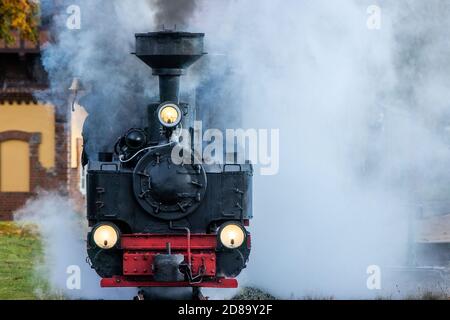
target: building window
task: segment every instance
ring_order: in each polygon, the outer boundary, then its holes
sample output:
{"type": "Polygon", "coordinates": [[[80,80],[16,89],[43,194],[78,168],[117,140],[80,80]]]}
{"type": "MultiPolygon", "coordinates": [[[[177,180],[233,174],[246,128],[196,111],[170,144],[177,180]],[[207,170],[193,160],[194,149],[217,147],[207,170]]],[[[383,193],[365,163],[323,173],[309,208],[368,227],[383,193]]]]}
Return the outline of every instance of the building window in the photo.
{"type": "Polygon", "coordinates": [[[9,140],[0,143],[0,192],[30,192],[30,169],[29,146],[27,142],[16,140],[9,140]]]}

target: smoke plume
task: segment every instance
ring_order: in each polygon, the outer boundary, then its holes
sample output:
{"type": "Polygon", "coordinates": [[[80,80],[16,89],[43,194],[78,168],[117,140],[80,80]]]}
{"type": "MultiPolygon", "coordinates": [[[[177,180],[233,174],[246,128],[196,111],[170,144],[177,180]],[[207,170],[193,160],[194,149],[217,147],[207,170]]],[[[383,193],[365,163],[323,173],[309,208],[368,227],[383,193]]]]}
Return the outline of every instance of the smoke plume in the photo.
{"type": "MultiPolygon", "coordinates": [[[[40,192],[37,198],[28,201],[26,205],[15,214],[15,220],[20,224],[32,224],[37,225],[39,234],[42,241],[44,256],[42,263],[35,264],[35,272],[37,277],[47,279],[50,286],[50,292],[46,292],[45,288],[36,288],[36,294],[42,293],[74,299],[131,299],[135,294],[137,290],[129,289],[101,289],[100,284],[100,278],[86,261],[86,245],[87,223],[83,215],[75,212],[70,200],[55,193],[40,192]],[[79,280],[70,277],[75,275],[75,269],[79,271],[79,280]]],[[[44,299],[49,297],[43,296],[44,299]]]]}
{"type": "Polygon", "coordinates": [[[164,26],[169,29],[173,29],[175,25],[176,26],[181,28],[186,27],[193,13],[196,8],[196,4],[197,0],[155,0],[154,5],[156,9],[155,20],[157,27],[164,26]]]}
{"type": "Polygon", "coordinates": [[[69,112],[67,100],[69,96],[68,89],[74,77],[80,78],[88,92],[80,102],[87,110],[89,114],[84,130],[86,150],[90,156],[102,151],[109,151],[117,138],[129,128],[142,126],[146,106],[157,93],[154,79],[151,75],[151,71],[132,54],[134,50],[134,33],[153,30],[153,11],[147,1],[122,1],[81,0],[68,2],[57,10],[52,23],[53,32],[57,41],[45,48],[42,60],[50,78],[50,90],[41,93],[39,98],[52,101],[58,106],[62,114],[69,112]],[[80,29],[70,29],[66,25],[70,16],[65,9],[74,4],[80,7],[80,29]]]}
{"type": "MultiPolygon", "coordinates": [[[[403,1],[402,5],[380,0],[381,29],[372,30],[367,27],[369,1],[345,1],[333,3],[326,1],[264,1],[203,2],[191,27],[196,31],[207,32],[208,52],[219,57],[225,53],[226,65],[214,64],[204,80],[204,84],[217,77],[225,88],[238,88],[236,96],[231,90],[226,101],[245,127],[264,128],[280,128],[280,173],[272,177],[255,176],[254,198],[253,251],[245,283],[262,287],[281,297],[330,296],[341,298],[363,298],[392,293],[389,289],[399,284],[398,279],[387,281],[392,266],[405,265],[408,261],[409,221],[426,201],[443,199],[449,188],[450,179],[447,168],[450,161],[448,142],[448,119],[449,45],[442,33],[448,23],[449,5],[444,1],[403,1]],[[371,265],[379,265],[382,271],[382,286],[387,292],[368,290],[366,268],[371,265]]],[[[408,293],[401,285],[393,295],[400,298],[408,293]]],[[[231,108],[224,108],[220,112],[227,113],[231,108]]]]}

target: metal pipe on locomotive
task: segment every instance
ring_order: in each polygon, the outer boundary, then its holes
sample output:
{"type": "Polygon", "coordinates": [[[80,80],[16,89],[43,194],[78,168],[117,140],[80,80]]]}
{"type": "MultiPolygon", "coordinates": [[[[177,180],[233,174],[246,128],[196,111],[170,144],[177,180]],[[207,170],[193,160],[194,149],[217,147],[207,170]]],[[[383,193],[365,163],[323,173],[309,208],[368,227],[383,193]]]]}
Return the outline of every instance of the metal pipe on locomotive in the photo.
{"type": "MultiPolygon", "coordinates": [[[[176,164],[171,157],[172,148],[178,143],[173,138],[174,132],[181,127],[192,130],[195,114],[193,106],[179,101],[180,78],[188,67],[204,56],[204,34],[168,31],[136,34],[136,56],[153,69],[153,75],[159,77],[160,101],[148,105],[148,128],[132,128],[119,139],[114,147],[114,152],[99,155],[97,160],[89,159],[87,173],[87,216],[91,230],[88,235],[87,251],[91,265],[102,278],[101,283],[102,287],[202,287],[233,288],[238,286],[235,277],[246,267],[251,247],[251,235],[246,229],[252,216],[252,165],[248,162],[237,164],[207,164],[201,159],[187,163],[176,164]]],[[[200,157],[192,151],[191,157],[200,157]]]]}

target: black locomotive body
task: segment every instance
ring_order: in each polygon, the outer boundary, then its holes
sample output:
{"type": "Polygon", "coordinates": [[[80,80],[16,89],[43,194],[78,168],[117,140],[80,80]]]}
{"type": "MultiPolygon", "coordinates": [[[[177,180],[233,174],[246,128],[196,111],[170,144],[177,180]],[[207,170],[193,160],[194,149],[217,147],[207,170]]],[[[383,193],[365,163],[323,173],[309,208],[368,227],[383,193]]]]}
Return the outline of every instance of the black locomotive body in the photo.
{"type": "Polygon", "coordinates": [[[182,128],[192,132],[196,109],[179,101],[179,87],[180,77],[186,68],[203,56],[203,34],[195,33],[164,31],[136,35],[136,56],[152,68],[154,75],[159,76],[160,90],[160,101],[148,105],[148,126],[144,128],[132,128],[119,139],[114,147],[114,152],[99,154],[97,160],[89,159],[87,173],[87,216],[91,230],[88,236],[88,254],[92,266],[102,278],[103,287],[237,287],[237,282],[234,278],[245,268],[250,252],[250,234],[246,229],[252,216],[252,166],[249,162],[238,164],[228,164],[206,163],[193,149],[192,141],[180,149],[185,156],[181,159],[174,159],[174,148],[181,147],[176,135],[182,128]]]}

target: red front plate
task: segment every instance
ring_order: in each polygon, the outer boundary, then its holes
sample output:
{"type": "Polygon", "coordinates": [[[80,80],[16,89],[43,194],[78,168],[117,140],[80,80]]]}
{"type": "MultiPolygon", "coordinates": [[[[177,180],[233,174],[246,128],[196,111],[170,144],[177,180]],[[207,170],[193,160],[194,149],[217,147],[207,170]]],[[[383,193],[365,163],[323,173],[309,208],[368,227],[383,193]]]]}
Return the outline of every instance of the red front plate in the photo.
{"type": "Polygon", "coordinates": [[[130,235],[122,235],[121,240],[121,246],[124,251],[123,258],[123,275],[110,278],[101,279],[101,287],[199,287],[222,288],[237,288],[238,284],[236,279],[216,278],[216,254],[217,240],[216,235],[206,234],[192,234],[188,240],[187,235],[180,234],[172,235],[150,234],[134,234],[130,235]],[[203,269],[203,281],[194,283],[184,282],[156,282],[151,279],[154,274],[153,265],[154,258],[158,254],[166,254],[167,246],[169,242],[173,254],[182,254],[185,258],[185,262],[188,262],[190,257],[192,274],[195,278],[203,269]]]}

